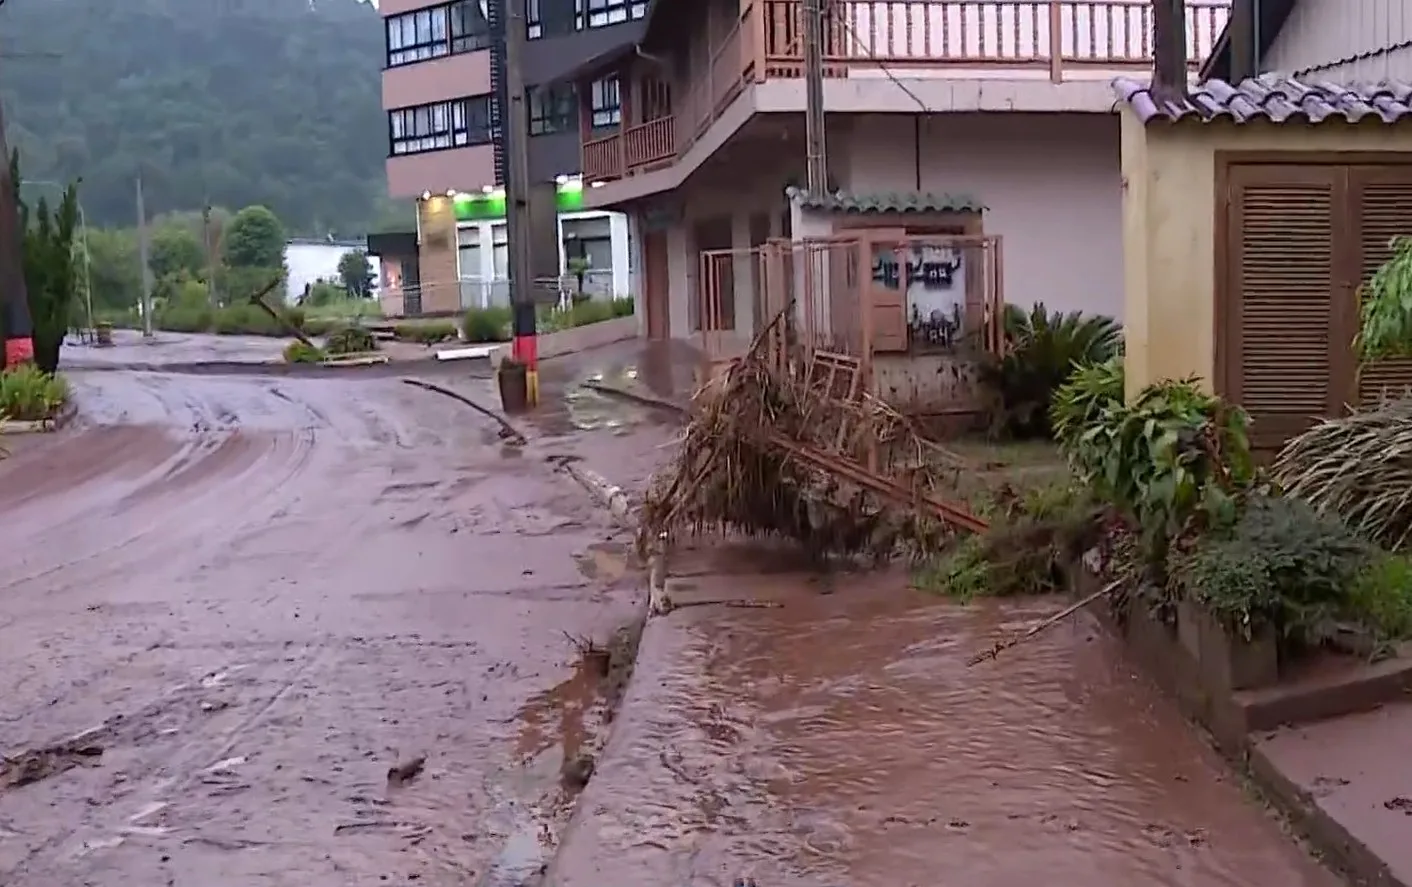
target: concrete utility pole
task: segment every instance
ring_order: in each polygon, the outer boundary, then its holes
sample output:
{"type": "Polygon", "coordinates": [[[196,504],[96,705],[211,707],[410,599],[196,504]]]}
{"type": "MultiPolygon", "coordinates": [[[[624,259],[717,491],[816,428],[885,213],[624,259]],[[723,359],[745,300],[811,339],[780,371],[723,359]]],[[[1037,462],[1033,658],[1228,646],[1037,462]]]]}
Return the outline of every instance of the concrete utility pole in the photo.
{"type": "Polygon", "coordinates": [[[823,22],[822,6],[825,0],[804,0],[803,44],[806,93],[805,121],[806,125],[806,173],[807,189],[811,194],[820,195],[827,193],[828,185],[822,62],[823,22]]]}
{"type": "Polygon", "coordinates": [[[0,326],[4,335],[4,366],[13,366],[33,359],[33,329],[23,271],[23,233],[20,229],[17,196],[17,182],[13,181],[10,168],[10,153],[5,136],[3,108],[0,108],[0,326]]]}
{"type": "Polygon", "coordinates": [[[1188,82],[1186,32],[1186,0],[1154,0],[1154,64],[1151,88],[1154,97],[1161,101],[1182,104],[1188,99],[1188,82]]]}
{"type": "Polygon", "coordinates": [[[148,225],[141,179],[139,175],[136,181],[136,199],[139,246],[142,280],[141,306],[143,317],[143,337],[150,340],[153,336],[152,300],[151,300],[153,284],[149,258],[150,247],[148,225]]]}
{"type": "Polygon", "coordinates": [[[504,66],[506,107],[503,114],[501,137],[504,141],[506,206],[510,288],[513,311],[513,356],[527,368],[528,400],[530,407],[536,406],[539,399],[537,363],[537,323],[533,270],[528,149],[529,132],[523,64],[527,22],[524,12],[525,0],[490,0],[502,3],[506,16],[504,66]]]}

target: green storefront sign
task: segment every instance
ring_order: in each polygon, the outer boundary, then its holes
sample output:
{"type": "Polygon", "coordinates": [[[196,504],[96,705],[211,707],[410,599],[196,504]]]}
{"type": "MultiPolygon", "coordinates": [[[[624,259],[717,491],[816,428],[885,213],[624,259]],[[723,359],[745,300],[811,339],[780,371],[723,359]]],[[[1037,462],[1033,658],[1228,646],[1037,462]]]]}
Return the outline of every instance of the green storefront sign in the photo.
{"type": "MultiPolygon", "coordinates": [[[[505,194],[503,189],[497,189],[489,193],[475,194],[458,194],[454,199],[454,209],[456,220],[460,222],[504,219],[506,213],[505,194]]],[[[556,186],[557,207],[560,213],[577,212],[583,210],[583,180],[571,180],[556,186]]]]}

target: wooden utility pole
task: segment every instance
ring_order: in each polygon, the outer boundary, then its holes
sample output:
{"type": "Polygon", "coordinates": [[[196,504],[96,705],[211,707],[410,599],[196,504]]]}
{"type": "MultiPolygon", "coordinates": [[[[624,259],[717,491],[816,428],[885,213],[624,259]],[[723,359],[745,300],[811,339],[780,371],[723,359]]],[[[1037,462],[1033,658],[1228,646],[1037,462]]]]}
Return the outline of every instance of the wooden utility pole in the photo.
{"type": "Polygon", "coordinates": [[[805,122],[806,126],[806,174],[807,190],[813,195],[824,195],[828,189],[825,117],[823,87],[822,45],[823,39],[822,5],[825,0],[804,0],[803,9],[804,18],[803,29],[804,73],[806,92],[805,122]]]}
{"type": "Polygon", "coordinates": [[[1185,0],[1154,0],[1153,6],[1154,46],[1154,64],[1151,88],[1154,97],[1160,101],[1183,103],[1187,100],[1188,87],[1185,0]]]}
{"type": "Polygon", "coordinates": [[[20,229],[17,193],[18,183],[12,180],[10,162],[10,152],[5,135],[3,108],[0,108],[0,328],[4,337],[3,359],[0,366],[13,366],[33,359],[33,328],[23,270],[23,233],[20,229]]]}

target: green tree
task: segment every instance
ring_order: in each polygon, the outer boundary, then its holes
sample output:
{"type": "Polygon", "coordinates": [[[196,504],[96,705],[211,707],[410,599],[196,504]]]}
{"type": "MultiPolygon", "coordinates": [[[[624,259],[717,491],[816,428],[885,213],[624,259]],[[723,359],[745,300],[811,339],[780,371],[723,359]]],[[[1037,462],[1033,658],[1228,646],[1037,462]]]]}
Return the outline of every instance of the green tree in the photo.
{"type": "Polygon", "coordinates": [[[91,226],[131,226],[134,219],[133,179],[142,174],[148,209],[154,214],[205,207],[266,205],[293,231],[322,237],[329,227],[348,234],[366,232],[380,213],[379,192],[385,192],[386,137],[386,116],[380,106],[378,84],[385,58],[384,33],[374,4],[353,0],[241,0],[237,2],[176,2],[172,0],[12,0],[4,4],[0,49],[6,57],[0,85],[12,145],[21,148],[28,177],[62,182],[81,177],[85,212],[91,226]]]}
{"type": "Polygon", "coordinates": [[[373,283],[373,271],[366,252],[362,250],[350,250],[341,256],[337,267],[340,279],[346,292],[353,297],[363,299],[371,298],[373,283]]]}
{"type": "Polygon", "coordinates": [[[286,232],[278,218],[266,206],[246,206],[234,215],[224,234],[224,256],[226,264],[234,268],[274,268],[283,266],[286,241],[286,232]]]}
{"type": "Polygon", "coordinates": [[[179,222],[169,222],[153,230],[150,244],[149,261],[152,272],[158,278],[185,272],[194,276],[201,274],[207,262],[206,251],[198,235],[190,227],[179,222]]]}
{"type": "Polygon", "coordinates": [[[110,229],[90,228],[87,233],[93,303],[95,309],[126,310],[138,304],[141,292],[141,272],[136,234],[133,229],[110,229]]]}
{"type": "Polygon", "coordinates": [[[19,152],[15,150],[9,160],[23,234],[23,269],[33,327],[34,362],[42,370],[51,374],[58,369],[61,346],[69,328],[78,291],[78,276],[75,249],[79,220],[77,188],[70,184],[57,207],[52,209],[43,197],[32,211],[19,195],[19,152]]]}

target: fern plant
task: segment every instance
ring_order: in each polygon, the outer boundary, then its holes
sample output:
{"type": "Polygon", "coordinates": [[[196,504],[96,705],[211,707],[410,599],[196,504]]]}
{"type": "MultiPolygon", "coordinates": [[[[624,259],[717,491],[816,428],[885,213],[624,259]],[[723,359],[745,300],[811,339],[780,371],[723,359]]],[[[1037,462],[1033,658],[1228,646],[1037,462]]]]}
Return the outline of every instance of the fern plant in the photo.
{"type": "Polygon", "coordinates": [[[1122,349],[1121,326],[1110,317],[1079,312],[1049,312],[1041,302],[1028,311],[1008,304],[1004,315],[1004,329],[1007,346],[1005,355],[982,369],[981,380],[991,391],[997,402],[994,432],[1000,435],[1018,438],[1046,437],[1050,434],[1050,407],[1055,392],[1078,366],[1103,363],[1120,354],[1122,349]]]}

